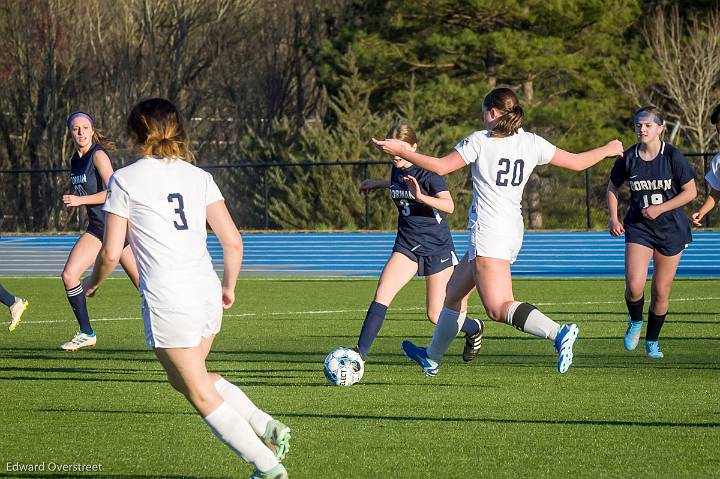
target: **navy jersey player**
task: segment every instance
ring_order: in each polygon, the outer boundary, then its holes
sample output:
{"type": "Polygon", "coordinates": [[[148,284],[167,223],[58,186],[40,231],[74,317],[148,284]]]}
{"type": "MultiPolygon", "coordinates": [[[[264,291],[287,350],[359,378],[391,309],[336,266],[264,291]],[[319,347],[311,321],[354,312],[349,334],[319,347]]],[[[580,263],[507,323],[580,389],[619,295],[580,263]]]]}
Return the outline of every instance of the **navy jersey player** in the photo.
{"type": "MultiPolygon", "coordinates": [[[[702,220],[716,205],[720,198],[720,152],[711,160],[710,169],[706,174],[705,179],[709,186],[709,190],[708,195],[704,203],[699,210],[692,214],[692,220],[694,225],[698,227],[702,227],[702,220]]],[[[720,103],[713,111],[711,115],[710,120],[716,130],[720,138],[720,103]]]]}
{"type": "Polygon", "coordinates": [[[644,291],[650,260],[654,261],[651,294],[645,342],[646,354],[651,358],[660,359],[664,356],[657,342],[668,311],[671,286],[683,251],[691,241],[689,221],[682,207],[697,196],[693,169],[680,151],[660,139],[665,127],[661,113],[653,106],[647,106],[638,110],[633,117],[638,143],[630,148],[615,163],[611,172],[607,193],[611,236],[625,235],[625,273],[626,283],[625,296],[629,317],[624,343],[626,350],[634,350],[638,344],[643,322],[644,291]],[[630,205],[623,222],[618,219],[618,189],[627,181],[630,191],[630,205]]]}
{"type": "Polygon", "coordinates": [[[524,112],[514,92],[508,88],[496,88],[487,94],[482,102],[483,116],[486,130],[474,132],[457,144],[453,152],[441,159],[421,154],[393,139],[373,140],[378,148],[390,154],[399,156],[418,166],[439,174],[446,174],[471,164],[473,191],[473,202],[468,215],[469,240],[467,260],[463,259],[455,270],[448,284],[445,302],[430,344],[427,348],[418,347],[409,341],[403,341],[403,349],[410,358],[421,366],[427,375],[437,375],[440,362],[459,330],[460,300],[476,288],[488,315],[492,320],[509,324],[526,333],[552,341],[558,354],[557,368],[560,373],[565,373],[573,362],[573,345],[580,329],[574,324],[559,325],[531,304],[517,301],[513,296],[510,264],[516,259],[523,240],[523,223],[521,203],[524,186],[536,165],[549,164],[577,171],[590,167],[606,157],[620,155],[622,151],[622,144],[616,140],[596,149],[576,154],[559,149],[538,135],[523,131],[524,112]]]}
{"type": "MultiPolygon", "coordinates": [[[[364,360],[384,321],[387,310],[396,295],[416,274],[425,277],[426,287],[426,310],[429,321],[436,324],[443,304],[447,283],[455,266],[458,262],[445,215],[454,211],[454,205],[452,197],[442,176],[415,166],[398,156],[392,156],[393,165],[389,181],[366,179],[359,188],[364,191],[376,188],[387,188],[398,210],[397,233],[393,251],[384,268],[378,283],[374,299],[370,305],[363,323],[357,345],[360,354],[364,360]]],[[[466,361],[473,360],[479,350],[482,333],[482,322],[465,317],[461,326],[466,335],[466,346],[463,356],[466,361]]],[[[413,150],[417,147],[416,133],[409,125],[397,124],[388,131],[388,138],[395,138],[413,150]]],[[[467,308],[467,297],[461,306],[464,313],[467,308]]]]}
{"type": "MultiPolygon", "coordinates": [[[[102,206],[106,198],[106,186],[114,170],[105,149],[111,149],[115,146],[95,129],[93,117],[83,112],[74,112],[67,119],[67,126],[71,133],[76,148],[71,159],[71,179],[74,194],[63,195],[62,200],[67,208],[86,206],[88,225],[85,233],[81,235],[71,251],[62,273],[62,278],[68,299],[79,325],[79,330],[72,339],[60,347],[67,351],[76,351],[81,348],[95,345],[97,341],[96,334],[90,323],[84,289],[81,280],[82,274],[95,263],[102,244],[105,224],[105,215],[102,206]]],[[[121,264],[137,288],[138,285],[138,272],[132,252],[127,245],[121,259],[121,264]]]]}

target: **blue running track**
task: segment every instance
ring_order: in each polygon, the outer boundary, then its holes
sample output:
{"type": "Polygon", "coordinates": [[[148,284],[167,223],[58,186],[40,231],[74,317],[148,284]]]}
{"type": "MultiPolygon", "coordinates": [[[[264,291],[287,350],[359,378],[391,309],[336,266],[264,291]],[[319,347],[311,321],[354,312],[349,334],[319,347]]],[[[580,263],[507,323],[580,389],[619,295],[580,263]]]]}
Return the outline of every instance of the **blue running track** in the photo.
{"type": "MultiPolygon", "coordinates": [[[[378,276],[393,246],[395,233],[253,233],[243,235],[245,246],[243,274],[273,275],[378,276]]],[[[612,238],[605,232],[527,232],[518,260],[512,267],[513,275],[529,277],[623,277],[623,260],[624,242],[622,238],[612,238]]],[[[5,236],[0,239],[0,276],[59,275],[70,250],[77,239],[77,235],[55,235],[51,236],[5,236]]],[[[720,232],[694,232],[694,241],[686,251],[679,266],[678,277],[720,277],[720,232]]],[[[215,236],[209,236],[208,245],[217,269],[222,267],[221,248],[215,236]]],[[[467,233],[453,233],[454,239],[459,257],[465,253],[467,246],[467,233]]]]}

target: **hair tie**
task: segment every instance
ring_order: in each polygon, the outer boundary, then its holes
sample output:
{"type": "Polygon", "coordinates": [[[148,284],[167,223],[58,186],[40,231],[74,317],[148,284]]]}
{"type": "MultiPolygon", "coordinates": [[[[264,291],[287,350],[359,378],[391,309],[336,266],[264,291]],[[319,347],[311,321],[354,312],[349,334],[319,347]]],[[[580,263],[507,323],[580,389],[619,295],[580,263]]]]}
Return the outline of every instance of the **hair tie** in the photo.
{"type": "Polygon", "coordinates": [[[648,111],[642,111],[634,115],[633,123],[636,124],[642,121],[650,121],[655,123],[661,126],[663,125],[663,121],[654,114],[648,111]]]}
{"type": "Polygon", "coordinates": [[[87,119],[93,127],[94,129],[94,121],[92,117],[88,114],[84,112],[80,111],[77,111],[72,113],[68,116],[66,121],[67,127],[70,131],[72,122],[75,118],[81,117],[87,119]]]}

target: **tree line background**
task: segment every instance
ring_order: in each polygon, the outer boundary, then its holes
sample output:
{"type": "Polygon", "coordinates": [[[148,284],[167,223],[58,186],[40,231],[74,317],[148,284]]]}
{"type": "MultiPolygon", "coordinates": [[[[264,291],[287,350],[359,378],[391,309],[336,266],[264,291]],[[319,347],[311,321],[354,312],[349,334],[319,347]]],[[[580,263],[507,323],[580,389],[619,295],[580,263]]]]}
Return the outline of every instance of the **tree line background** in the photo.
{"type": "MultiPolygon", "coordinates": [[[[356,229],[364,226],[365,204],[357,186],[364,176],[387,177],[390,165],[255,167],[261,164],[295,164],[386,159],[370,145],[370,137],[382,137],[394,120],[406,121],[418,130],[421,151],[444,156],[462,137],[482,128],[481,99],[493,86],[506,85],[517,91],[527,116],[527,128],[570,151],[586,150],[618,137],[628,146],[634,143],[631,113],[642,104],[654,103],[666,111],[675,144],[684,151],[709,152],[719,146],[708,116],[720,99],[720,7],[716,1],[566,0],[328,0],[89,0],[71,3],[60,0],[0,0],[0,171],[0,177],[0,231],[76,230],[82,222],[82,212],[62,209],[60,195],[70,191],[69,175],[55,170],[67,168],[73,145],[64,120],[75,109],[92,113],[100,130],[120,146],[111,156],[116,168],[137,158],[126,146],[125,119],[132,105],[141,97],[164,96],[177,104],[186,116],[198,164],[210,167],[239,226],[246,228],[309,229],[356,229]]],[[[529,228],[585,228],[585,176],[543,166],[531,176],[523,200],[529,228]]],[[[588,173],[592,226],[605,227],[605,190],[612,161],[607,159],[588,173]]],[[[447,177],[459,211],[450,218],[451,227],[462,229],[472,191],[466,168],[447,177]]],[[[370,193],[369,224],[374,229],[393,229],[397,213],[386,192],[370,193]]],[[[703,180],[703,161],[695,158],[698,186],[703,180]]]]}

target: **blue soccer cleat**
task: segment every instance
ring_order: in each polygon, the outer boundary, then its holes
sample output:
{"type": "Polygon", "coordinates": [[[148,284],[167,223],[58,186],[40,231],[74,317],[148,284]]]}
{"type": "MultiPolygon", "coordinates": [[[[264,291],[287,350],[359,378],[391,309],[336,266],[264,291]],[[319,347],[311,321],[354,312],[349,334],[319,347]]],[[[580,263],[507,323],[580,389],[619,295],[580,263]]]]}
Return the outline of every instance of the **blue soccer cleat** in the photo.
{"type": "Polygon", "coordinates": [[[624,338],[624,346],[626,350],[631,351],[635,349],[638,345],[642,327],[643,321],[635,321],[629,320],[627,329],[624,338]]]}
{"type": "Polygon", "coordinates": [[[573,360],[573,346],[579,334],[579,327],[573,323],[569,323],[562,326],[558,332],[555,341],[555,347],[558,353],[557,369],[559,373],[564,374],[570,367],[573,360]]]}
{"type": "Polygon", "coordinates": [[[439,363],[431,359],[427,355],[426,348],[418,347],[408,340],[404,340],[402,343],[402,348],[407,357],[416,363],[421,366],[426,376],[434,377],[437,373],[439,368],[439,363]]]}
{"type": "Polygon", "coordinates": [[[647,356],[652,359],[662,359],[664,356],[663,352],[660,349],[658,341],[648,341],[646,340],[645,344],[645,348],[647,356]]]}

